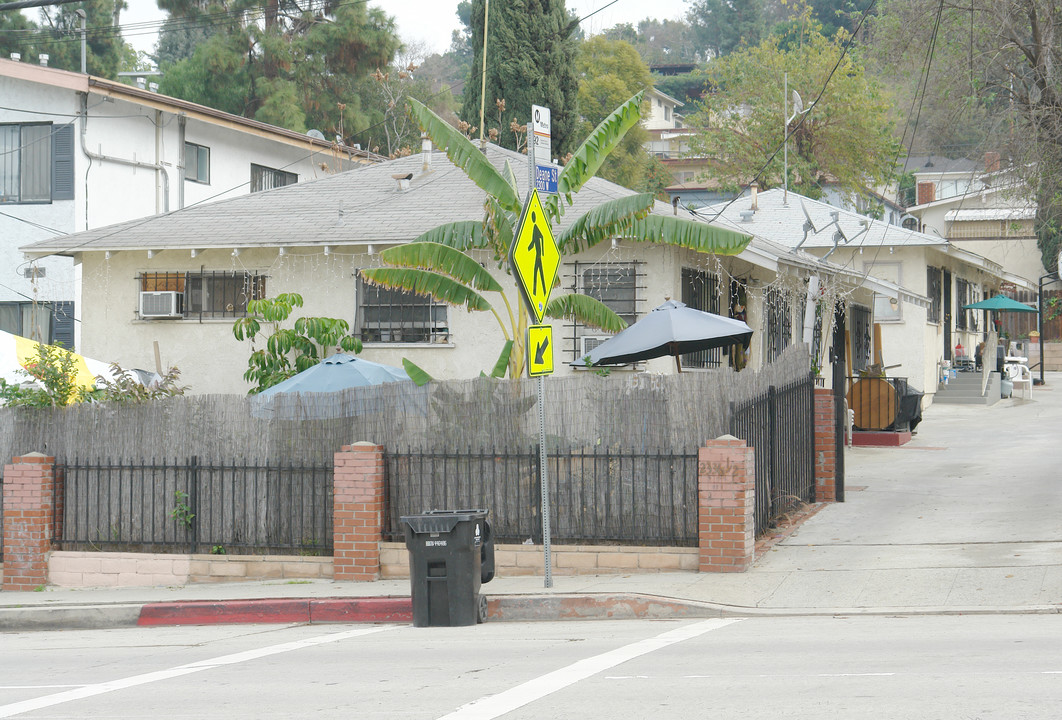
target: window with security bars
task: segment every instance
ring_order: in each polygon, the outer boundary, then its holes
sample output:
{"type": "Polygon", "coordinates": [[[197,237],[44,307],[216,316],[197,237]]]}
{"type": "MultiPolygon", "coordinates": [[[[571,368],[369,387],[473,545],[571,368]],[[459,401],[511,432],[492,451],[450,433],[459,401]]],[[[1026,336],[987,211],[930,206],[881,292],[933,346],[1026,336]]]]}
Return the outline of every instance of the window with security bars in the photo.
{"type": "MultiPolygon", "coordinates": [[[[603,303],[630,325],[638,319],[638,300],[641,278],[639,264],[632,262],[603,264],[574,263],[575,281],[575,291],[593,298],[603,303]]],[[[574,360],[583,357],[597,346],[612,336],[599,330],[576,323],[574,327],[574,360]]]]}
{"type": "Polygon", "coordinates": [[[266,291],[266,276],[255,273],[238,273],[230,271],[202,271],[198,272],[147,272],[139,274],[140,296],[139,314],[143,318],[175,318],[246,317],[248,301],[264,298],[266,291]]]}
{"type": "Polygon", "coordinates": [[[792,343],[792,313],[790,304],[784,293],[774,288],[768,288],[764,295],[765,312],[766,361],[773,362],[792,343]]]}
{"type": "Polygon", "coordinates": [[[941,323],[942,296],[942,273],[941,268],[927,267],[927,296],[929,300],[929,306],[927,312],[927,322],[937,324],[941,323]]]}
{"type": "Polygon", "coordinates": [[[359,279],[355,335],[364,342],[395,343],[446,343],[450,341],[450,335],[446,305],[436,302],[431,296],[371,285],[359,279]]]}
{"type": "Polygon", "coordinates": [[[258,192],[277,188],[292,184],[296,184],[298,180],[297,174],[254,164],[251,164],[251,192],[258,192]]]}
{"type": "Polygon", "coordinates": [[[971,287],[969,282],[958,277],[955,284],[956,292],[956,301],[955,326],[956,330],[968,330],[968,319],[969,311],[965,310],[964,306],[970,303],[970,291],[971,287]]]}
{"type": "Polygon", "coordinates": [[[851,304],[849,309],[851,332],[852,368],[853,373],[866,369],[870,365],[872,348],[871,323],[871,313],[869,308],[851,304]]]}
{"type": "MultiPolygon", "coordinates": [[[[681,268],[681,301],[688,307],[698,310],[718,314],[720,306],[718,278],[708,272],[691,268],[681,268]]],[[[682,368],[714,368],[722,366],[723,351],[721,347],[681,355],[682,368]]]]}

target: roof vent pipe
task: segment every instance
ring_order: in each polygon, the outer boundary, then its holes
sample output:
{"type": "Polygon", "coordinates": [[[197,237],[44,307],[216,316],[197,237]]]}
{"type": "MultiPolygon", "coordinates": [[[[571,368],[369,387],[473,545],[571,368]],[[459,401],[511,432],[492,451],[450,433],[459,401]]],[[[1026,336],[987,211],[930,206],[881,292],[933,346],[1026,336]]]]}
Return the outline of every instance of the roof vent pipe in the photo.
{"type": "Polygon", "coordinates": [[[758,182],[753,181],[750,186],[751,198],[751,210],[754,212],[758,210],[758,182]]]}
{"type": "Polygon", "coordinates": [[[432,158],[432,152],[433,148],[431,139],[428,137],[427,133],[422,133],[422,159],[423,163],[422,168],[422,172],[428,172],[431,170],[432,158]]]}

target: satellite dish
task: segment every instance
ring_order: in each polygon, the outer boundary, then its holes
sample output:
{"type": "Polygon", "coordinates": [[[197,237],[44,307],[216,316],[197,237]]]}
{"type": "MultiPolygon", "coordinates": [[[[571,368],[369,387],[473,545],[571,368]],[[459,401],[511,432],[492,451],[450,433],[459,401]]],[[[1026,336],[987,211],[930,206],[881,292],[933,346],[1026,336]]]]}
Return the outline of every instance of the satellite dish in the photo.
{"type": "Polygon", "coordinates": [[[325,140],[323,133],[319,130],[315,129],[311,129],[306,133],[309,137],[320,140],[325,140]]]}
{"type": "Polygon", "coordinates": [[[803,112],[804,108],[803,104],[802,99],[797,91],[793,89],[792,94],[792,102],[794,110],[794,114],[799,114],[803,112]]]}

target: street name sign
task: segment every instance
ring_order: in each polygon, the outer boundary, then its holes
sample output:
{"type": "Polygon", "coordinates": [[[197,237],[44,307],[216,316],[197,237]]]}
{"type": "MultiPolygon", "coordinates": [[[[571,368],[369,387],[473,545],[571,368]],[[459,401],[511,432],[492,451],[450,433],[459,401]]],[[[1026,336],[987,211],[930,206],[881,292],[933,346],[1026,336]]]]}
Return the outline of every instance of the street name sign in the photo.
{"type": "Polygon", "coordinates": [[[560,261],[560,254],[537,191],[533,189],[526,202],[509,253],[510,265],[530,315],[536,325],[541,323],[549,296],[556,279],[560,261]]]}
{"type": "Polygon", "coordinates": [[[560,169],[555,166],[538,164],[536,160],[534,171],[534,185],[538,192],[556,194],[558,191],[558,180],[560,169]]]}
{"type": "Polygon", "coordinates": [[[554,372],[554,358],[552,338],[552,325],[533,325],[528,327],[527,349],[528,353],[528,374],[532,377],[548,375],[554,372]]]}

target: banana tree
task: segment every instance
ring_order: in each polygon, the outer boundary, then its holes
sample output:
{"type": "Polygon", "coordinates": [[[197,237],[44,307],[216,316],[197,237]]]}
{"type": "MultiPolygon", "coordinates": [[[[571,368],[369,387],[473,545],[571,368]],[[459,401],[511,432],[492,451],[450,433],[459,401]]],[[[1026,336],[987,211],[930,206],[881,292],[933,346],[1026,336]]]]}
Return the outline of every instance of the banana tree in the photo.
{"type": "MultiPolygon", "coordinates": [[[[474,311],[491,312],[501,327],[505,340],[494,374],[519,377],[523,374],[528,315],[521,302],[514,307],[500,282],[468,254],[480,249],[490,252],[499,267],[504,267],[522,207],[514,171],[507,160],[499,171],[473,143],[421,103],[410,98],[408,109],[437,147],[485,193],[484,218],[444,224],[426,232],[412,242],[383,251],[380,258],[390,266],[360,271],[367,283],[429,295],[437,301],[474,311]]],[[[573,221],[556,240],[562,254],[576,253],[613,238],[670,244],[708,253],[731,255],[743,251],[750,239],[743,234],[676,217],[650,215],[655,198],[647,192],[602,203],[573,221]]],[[[547,198],[544,209],[554,223],[559,221],[573,197],[594,174],[630,128],[639,123],[642,93],[636,94],[600,123],[558,174],[558,195],[547,198]]],[[[544,315],[557,319],[570,319],[607,332],[618,332],[627,324],[603,303],[576,292],[550,298],[544,315]]]]}

